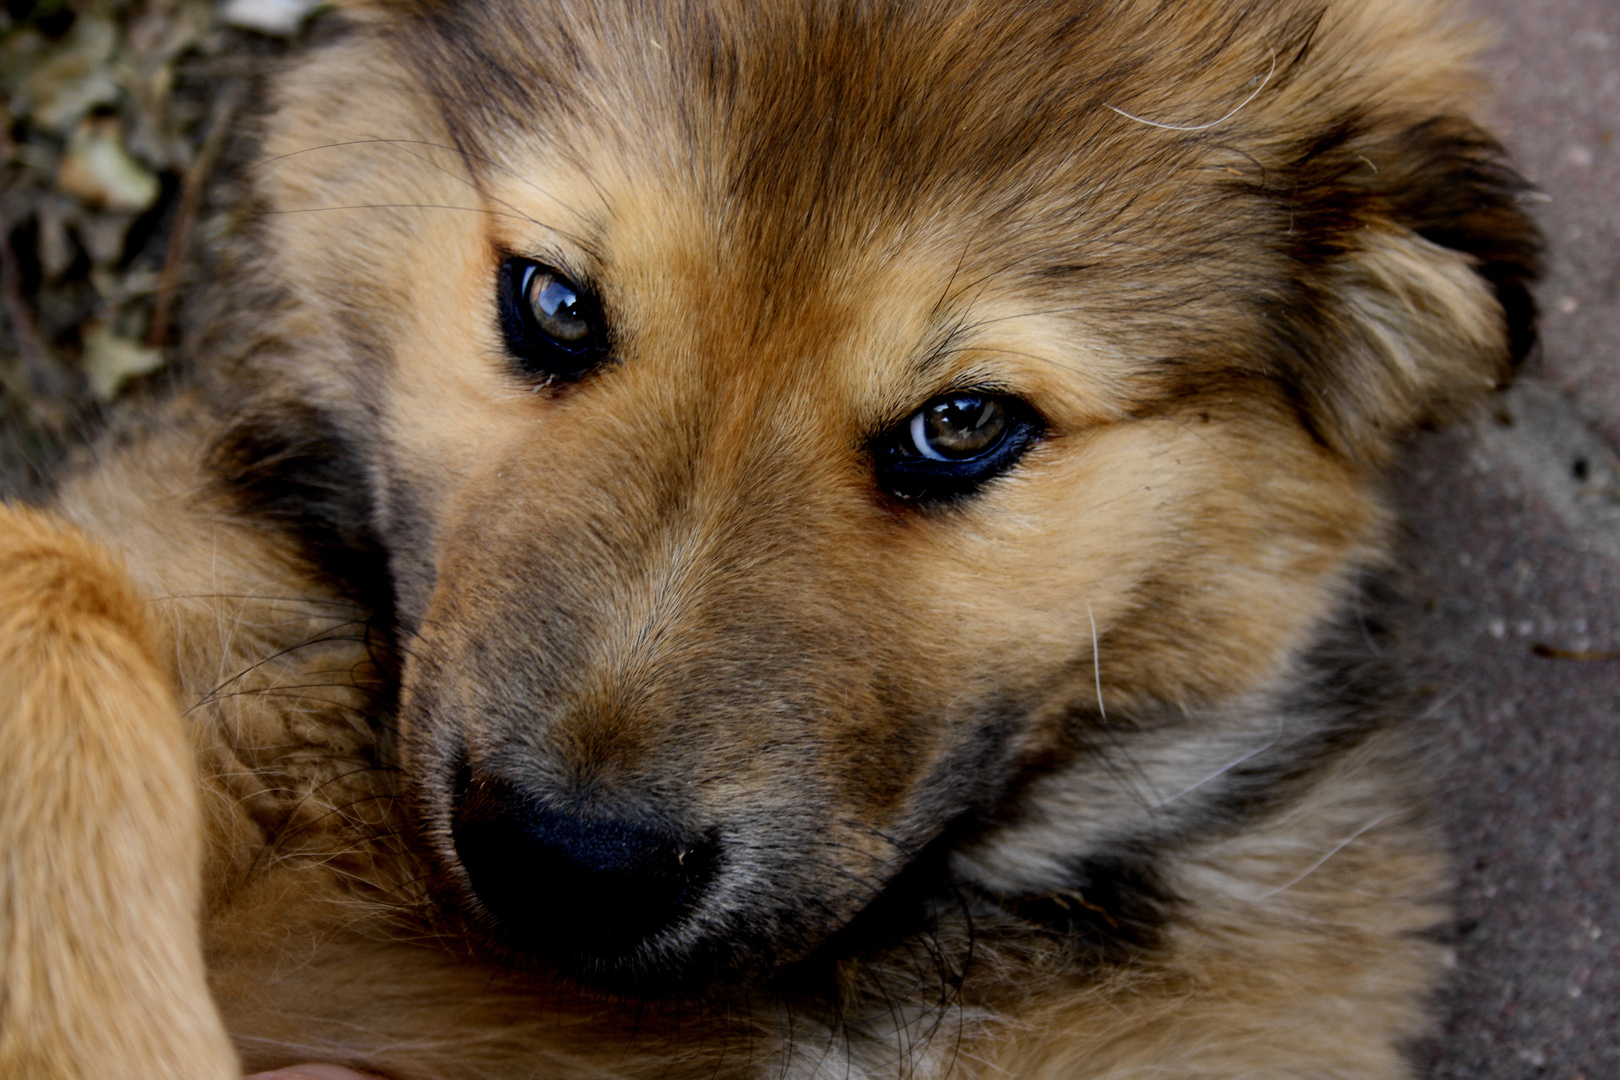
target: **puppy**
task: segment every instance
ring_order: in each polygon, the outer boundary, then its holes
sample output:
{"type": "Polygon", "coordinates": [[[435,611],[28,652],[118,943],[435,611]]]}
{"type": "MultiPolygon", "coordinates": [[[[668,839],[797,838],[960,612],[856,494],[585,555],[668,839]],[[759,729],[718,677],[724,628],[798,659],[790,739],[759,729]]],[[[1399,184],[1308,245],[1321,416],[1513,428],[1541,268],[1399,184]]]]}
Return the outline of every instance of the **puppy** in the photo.
{"type": "Polygon", "coordinates": [[[1359,598],[1391,559],[1383,471],[1412,427],[1465,413],[1504,380],[1530,339],[1537,240],[1499,146],[1475,124],[1470,32],[1428,0],[1160,0],[860,3],[853,0],[404,0],[350,5],[340,29],[272,79],[234,221],[204,255],[210,289],[191,303],[190,378],[164,403],[121,422],[42,513],[12,510],[0,528],[0,829],[10,861],[0,898],[0,1071],[9,1077],[217,1076],[313,1058],[412,1077],[1401,1077],[1439,969],[1446,879],[1405,700],[1359,598]]]}

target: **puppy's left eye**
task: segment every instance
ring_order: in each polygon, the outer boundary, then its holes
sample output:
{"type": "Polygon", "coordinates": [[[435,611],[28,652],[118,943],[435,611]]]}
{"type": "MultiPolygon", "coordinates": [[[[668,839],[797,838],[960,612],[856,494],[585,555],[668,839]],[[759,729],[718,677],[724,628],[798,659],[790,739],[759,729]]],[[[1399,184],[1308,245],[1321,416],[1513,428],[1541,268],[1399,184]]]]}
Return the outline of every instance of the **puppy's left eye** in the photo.
{"type": "Polygon", "coordinates": [[[897,497],[906,500],[945,501],[966,495],[1012,466],[1044,430],[1039,416],[1029,404],[1011,395],[971,392],[937,396],[877,441],[874,448],[880,484],[897,497]]]}
{"type": "Polygon", "coordinates": [[[502,263],[498,286],[501,327],[507,350],[525,374],[548,381],[572,381],[582,377],[606,359],[609,342],[600,305],[589,289],[557,270],[529,259],[513,257],[502,263]]]}

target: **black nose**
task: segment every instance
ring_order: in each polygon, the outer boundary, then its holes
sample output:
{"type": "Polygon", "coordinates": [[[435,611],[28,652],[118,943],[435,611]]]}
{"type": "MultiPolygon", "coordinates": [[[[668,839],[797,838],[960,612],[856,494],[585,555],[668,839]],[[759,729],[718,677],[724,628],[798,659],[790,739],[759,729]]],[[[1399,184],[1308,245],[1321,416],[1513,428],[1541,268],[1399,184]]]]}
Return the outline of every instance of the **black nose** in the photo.
{"type": "Polygon", "coordinates": [[[505,938],[522,949],[586,961],[619,957],[675,920],[694,903],[713,866],[713,844],[688,841],[661,825],[552,808],[498,776],[472,776],[460,795],[452,826],[456,852],[482,905],[498,920],[505,938]]]}

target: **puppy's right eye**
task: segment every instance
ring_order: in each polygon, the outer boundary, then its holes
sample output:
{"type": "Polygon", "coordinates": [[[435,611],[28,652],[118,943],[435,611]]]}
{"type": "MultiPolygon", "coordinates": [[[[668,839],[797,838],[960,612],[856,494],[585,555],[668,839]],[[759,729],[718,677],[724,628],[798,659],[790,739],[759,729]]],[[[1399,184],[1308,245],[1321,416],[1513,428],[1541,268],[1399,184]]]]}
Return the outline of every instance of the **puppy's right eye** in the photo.
{"type": "Polygon", "coordinates": [[[577,380],[599,365],[608,356],[609,342],[599,301],[587,287],[552,268],[532,260],[515,257],[503,261],[498,288],[502,332],[508,351],[525,374],[547,382],[577,380]]]}

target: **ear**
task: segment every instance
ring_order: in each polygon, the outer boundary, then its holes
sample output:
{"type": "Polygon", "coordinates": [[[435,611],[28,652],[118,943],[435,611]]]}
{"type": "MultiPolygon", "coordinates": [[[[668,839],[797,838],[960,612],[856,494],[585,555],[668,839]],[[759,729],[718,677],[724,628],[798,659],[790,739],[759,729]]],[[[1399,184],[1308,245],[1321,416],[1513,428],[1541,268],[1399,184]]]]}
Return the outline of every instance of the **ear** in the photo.
{"type": "Polygon", "coordinates": [[[1539,271],[1540,236],[1520,205],[1530,186],[1509,166],[1503,148],[1469,120],[1450,116],[1403,123],[1348,123],[1302,151],[1291,168],[1291,234],[1305,292],[1285,333],[1303,409],[1330,446],[1373,464],[1387,458],[1396,440],[1414,426],[1451,418],[1483,401],[1487,392],[1504,384],[1535,341],[1535,305],[1528,287],[1539,271]]]}

